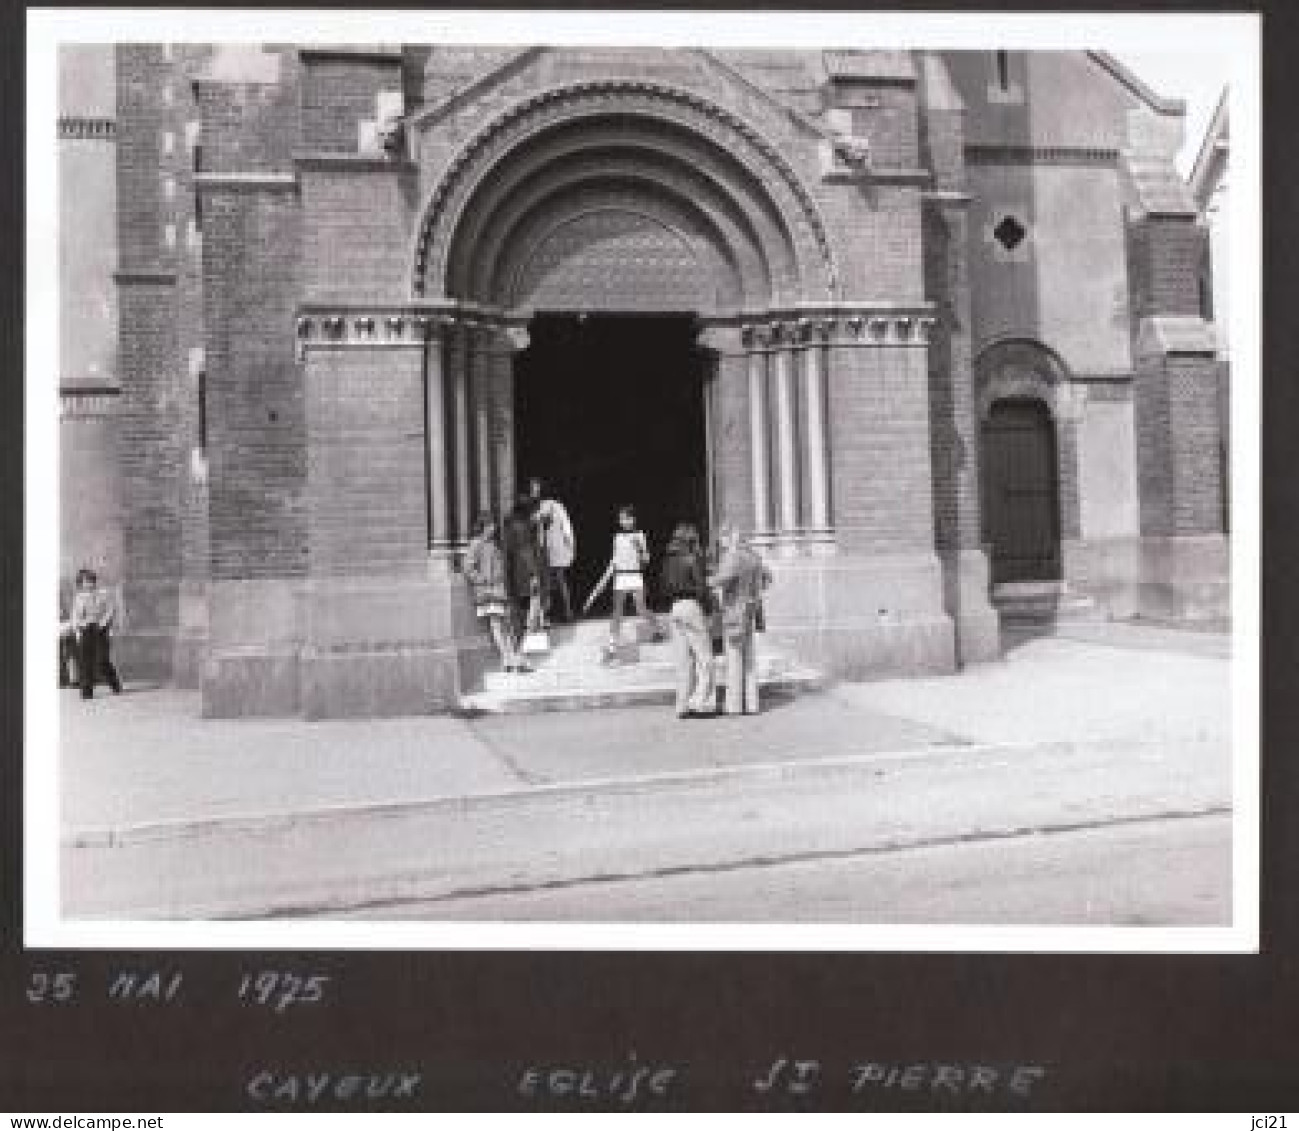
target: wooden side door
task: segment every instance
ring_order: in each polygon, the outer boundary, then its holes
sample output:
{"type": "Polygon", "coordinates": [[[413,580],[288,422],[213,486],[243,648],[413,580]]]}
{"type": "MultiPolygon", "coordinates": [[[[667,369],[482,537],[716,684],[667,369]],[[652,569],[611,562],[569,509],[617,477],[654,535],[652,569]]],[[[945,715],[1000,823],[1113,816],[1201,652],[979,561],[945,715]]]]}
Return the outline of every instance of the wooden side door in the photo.
{"type": "Polygon", "coordinates": [[[1034,399],[1008,399],[994,403],[982,430],[983,488],[983,531],[985,543],[990,543],[992,583],[1027,581],[1058,580],[1061,575],[1058,474],[1054,423],[1046,407],[1034,399]]]}

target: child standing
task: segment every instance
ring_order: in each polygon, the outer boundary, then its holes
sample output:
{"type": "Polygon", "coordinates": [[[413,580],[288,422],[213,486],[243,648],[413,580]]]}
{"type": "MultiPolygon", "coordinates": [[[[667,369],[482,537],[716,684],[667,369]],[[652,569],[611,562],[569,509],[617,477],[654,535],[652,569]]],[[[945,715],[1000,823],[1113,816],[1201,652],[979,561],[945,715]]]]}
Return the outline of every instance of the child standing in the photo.
{"type": "Polygon", "coordinates": [[[621,623],[626,601],[630,596],[637,614],[650,630],[652,638],[657,641],[664,637],[646,604],[644,574],[650,558],[646,537],[638,528],[633,507],[627,505],[619,509],[618,516],[618,527],[614,535],[611,559],[604,573],[589,596],[585,606],[587,609],[612,578],[613,586],[609,639],[604,650],[607,657],[615,656],[621,637],[621,623]]]}
{"type": "Polygon", "coordinates": [[[513,633],[507,625],[508,612],[505,582],[505,560],[497,535],[496,521],[491,514],[484,513],[477,519],[474,536],[465,551],[464,574],[471,587],[478,617],[487,621],[492,638],[500,656],[504,671],[533,671],[516,653],[513,633]]]}
{"type": "Polygon", "coordinates": [[[114,629],[117,611],[115,601],[108,591],[100,586],[95,572],[87,567],[78,570],[71,618],[78,645],[77,664],[81,698],[92,699],[94,686],[99,676],[103,676],[115,695],[123,689],[110,656],[110,633],[114,629]]]}

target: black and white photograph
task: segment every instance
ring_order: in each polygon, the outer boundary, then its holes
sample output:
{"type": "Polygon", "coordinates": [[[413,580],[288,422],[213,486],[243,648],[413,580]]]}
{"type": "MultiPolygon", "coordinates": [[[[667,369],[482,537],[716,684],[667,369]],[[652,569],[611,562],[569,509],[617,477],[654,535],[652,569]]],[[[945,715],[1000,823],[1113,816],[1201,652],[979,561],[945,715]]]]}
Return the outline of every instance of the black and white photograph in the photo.
{"type": "Polygon", "coordinates": [[[418,13],[297,18],[248,10],[177,24],[58,20],[32,73],[28,224],[26,937],[36,944],[660,949],[1254,952],[1258,949],[1259,25],[1248,17],[1122,19],[748,15],[499,13],[452,21],[418,13]]]}

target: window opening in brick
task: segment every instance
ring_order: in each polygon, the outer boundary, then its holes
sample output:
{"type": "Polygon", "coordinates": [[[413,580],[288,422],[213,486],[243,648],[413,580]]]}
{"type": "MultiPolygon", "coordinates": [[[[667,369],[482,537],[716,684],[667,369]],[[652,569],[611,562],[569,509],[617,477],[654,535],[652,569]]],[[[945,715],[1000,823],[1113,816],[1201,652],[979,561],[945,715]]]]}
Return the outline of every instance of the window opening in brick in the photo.
{"type": "Polygon", "coordinates": [[[1002,246],[1008,251],[1013,251],[1023,242],[1027,234],[1025,227],[1014,217],[1006,214],[993,229],[993,235],[1002,246]]]}
{"type": "Polygon", "coordinates": [[[199,371],[197,379],[197,421],[198,445],[200,452],[206,454],[208,438],[207,405],[207,387],[205,371],[199,371]]]}
{"type": "Polygon", "coordinates": [[[995,56],[996,80],[1000,90],[1007,93],[1010,88],[1008,57],[1007,51],[996,51],[995,56]]]}

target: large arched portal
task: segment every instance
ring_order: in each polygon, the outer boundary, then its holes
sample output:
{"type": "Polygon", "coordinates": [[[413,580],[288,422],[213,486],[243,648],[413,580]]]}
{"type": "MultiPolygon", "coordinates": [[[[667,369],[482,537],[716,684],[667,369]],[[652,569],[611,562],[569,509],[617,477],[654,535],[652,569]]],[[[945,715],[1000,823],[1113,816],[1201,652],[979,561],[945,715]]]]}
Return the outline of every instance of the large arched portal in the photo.
{"type": "Polygon", "coordinates": [[[522,477],[540,475],[567,501],[580,529],[578,583],[598,574],[618,503],[635,502],[653,541],[661,547],[672,523],[686,518],[706,527],[723,514],[760,533],[829,533],[823,364],[797,373],[796,346],[821,347],[807,327],[772,336],[742,332],[742,326],[836,297],[835,271],[824,229],[803,185],[774,148],[740,120],[695,96],[659,85],[608,80],[557,89],[512,108],[467,142],[434,182],[416,238],[412,286],[416,299],[444,311],[430,345],[430,404],[447,406],[429,416],[431,463],[430,527],[434,546],[462,541],[476,509],[507,506],[522,477]],[[810,459],[793,432],[808,427],[817,435],[810,459]],[[779,410],[791,432],[772,424],[779,410]],[[718,380],[728,363],[731,381],[718,380]]]}

